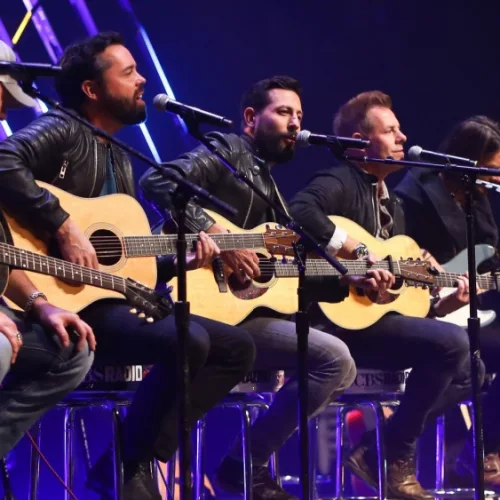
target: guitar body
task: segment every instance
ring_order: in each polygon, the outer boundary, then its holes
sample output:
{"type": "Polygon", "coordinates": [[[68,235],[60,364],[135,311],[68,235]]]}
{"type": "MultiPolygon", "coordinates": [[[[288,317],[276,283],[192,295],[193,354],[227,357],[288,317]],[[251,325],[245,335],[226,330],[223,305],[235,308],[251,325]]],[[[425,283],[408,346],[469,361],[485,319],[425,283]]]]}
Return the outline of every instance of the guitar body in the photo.
{"type": "MultiPolygon", "coordinates": [[[[293,314],[297,309],[297,296],[298,278],[278,278],[274,276],[267,281],[248,280],[244,285],[240,284],[231,270],[218,258],[214,265],[187,272],[187,296],[190,303],[190,310],[194,314],[234,325],[240,323],[256,308],[264,306],[284,314],[293,314]]],[[[277,227],[277,223],[262,224],[250,230],[242,230],[217,213],[206,210],[215,221],[221,224],[232,232],[243,233],[261,233],[266,230],[266,226],[277,227]]],[[[173,286],[172,298],[177,301],[177,277],[168,283],[173,286]]],[[[257,254],[268,259],[270,255],[266,249],[256,249],[257,254]]]]}
{"type": "MultiPolygon", "coordinates": [[[[328,319],[338,326],[347,329],[357,330],[369,327],[389,312],[396,312],[408,316],[425,317],[429,311],[430,303],[428,290],[408,286],[402,281],[395,289],[391,289],[383,296],[376,294],[368,294],[351,285],[349,296],[343,301],[339,303],[319,303],[321,309],[328,319]]],[[[343,229],[353,238],[365,244],[378,258],[382,259],[390,255],[396,260],[412,258],[416,259],[421,257],[421,250],[414,240],[404,235],[399,235],[384,241],[378,240],[353,221],[342,217],[331,216],[330,220],[343,229]]]]}
{"type": "MultiPolygon", "coordinates": [[[[435,318],[441,321],[455,324],[462,327],[466,328],[470,314],[470,309],[468,304],[449,314],[442,318],[435,318]]],[[[467,254],[467,250],[465,249],[443,266],[447,272],[459,273],[464,274],[467,270],[468,265],[467,254]]],[[[475,254],[476,266],[487,260],[495,255],[495,248],[485,244],[475,245],[475,254]]],[[[491,310],[478,310],[478,316],[481,326],[486,326],[492,323],[496,317],[495,311],[491,310]]],[[[444,287],[439,294],[443,297],[454,293],[455,289],[444,287]]]]}
{"type": "MultiPolygon", "coordinates": [[[[63,209],[69,213],[72,219],[89,239],[93,235],[107,237],[106,242],[114,243],[113,250],[108,257],[99,259],[99,269],[125,278],[130,277],[150,288],[156,287],[157,271],[155,257],[141,257],[127,258],[121,244],[116,245],[117,240],[116,236],[147,236],[151,234],[147,217],[139,203],[133,197],[123,194],[116,194],[95,198],[81,198],[48,184],[37,182],[40,186],[48,190],[58,198],[63,209]]],[[[28,272],[30,278],[38,289],[44,292],[51,302],[62,308],[76,313],[95,301],[106,298],[123,298],[123,295],[116,292],[87,285],[75,285],[50,276],[28,272]]],[[[47,255],[51,254],[46,243],[34,237],[32,233],[10,216],[6,216],[15,247],[47,255]]],[[[8,301],[11,307],[19,309],[16,305],[8,301]]]]}

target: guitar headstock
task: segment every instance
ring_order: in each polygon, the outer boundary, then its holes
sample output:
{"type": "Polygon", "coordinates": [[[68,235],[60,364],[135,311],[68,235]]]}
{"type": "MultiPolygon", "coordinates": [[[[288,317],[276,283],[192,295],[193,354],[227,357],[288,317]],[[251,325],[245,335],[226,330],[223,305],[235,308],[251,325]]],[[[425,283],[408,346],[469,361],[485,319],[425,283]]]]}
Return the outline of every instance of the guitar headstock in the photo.
{"type": "Polygon", "coordinates": [[[282,226],[276,226],[272,228],[267,224],[266,229],[263,235],[266,249],[270,254],[289,255],[294,255],[294,251],[293,244],[299,241],[300,236],[293,231],[282,226]]]}
{"type": "Polygon", "coordinates": [[[397,261],[393,263],[398,267],[397,271],[400,276],[407,281],[411,281],[412,284],[426,286],[435,286],[439,272],[430,262],[424,260],[411,258],[409,259],[397,261]]]}
{"type": "Polygon", "coordinates": [[[168,294],[168,290],[166,294],[159,293],[152,289],[130,278],[125,279],[126,287],[125,296],[134,309],[131,312],[137,313],[141,317],[145,317],[147,322],[152,322],[155,320],[161,320],[173,312],[173,304],[168,294]]]}

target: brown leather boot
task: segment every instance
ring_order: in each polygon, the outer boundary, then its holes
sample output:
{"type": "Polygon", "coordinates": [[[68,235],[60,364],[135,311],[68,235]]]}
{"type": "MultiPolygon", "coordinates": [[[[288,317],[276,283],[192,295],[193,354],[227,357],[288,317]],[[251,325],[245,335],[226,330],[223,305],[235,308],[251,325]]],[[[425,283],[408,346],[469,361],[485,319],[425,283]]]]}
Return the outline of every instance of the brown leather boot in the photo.
{"type": "MultiPolygon", "coordinates": [[[[434,496],[426,492],[416,478],[414,461],[413,457],[407,457],[389,462],[387,466],[387,494],[389,498],[412,500],[432,500],[434,496]]],[[[363,439],[352,451],[344,464],[347,468],[367,484],[377,490],[378,480],[378,475],[376,447],[372,444],[367,444],[363,439]]]]}
{"type": "Polygon", "coordinates": [[[416,476],[415,462],[413,456],[400,458],[388,463],[387,468],[387,482],[388,496],[391,498],[414,500],[431,500],[435,497],[426,491],[419,482],[416,476]]]}
{"type": "Polygon", "coordinates": [[[484,462],[484,478],[485,486],[489,486],[497,490],[500,488],[500,457],[498,453],[491,453],[486,456],[484,462]]]}

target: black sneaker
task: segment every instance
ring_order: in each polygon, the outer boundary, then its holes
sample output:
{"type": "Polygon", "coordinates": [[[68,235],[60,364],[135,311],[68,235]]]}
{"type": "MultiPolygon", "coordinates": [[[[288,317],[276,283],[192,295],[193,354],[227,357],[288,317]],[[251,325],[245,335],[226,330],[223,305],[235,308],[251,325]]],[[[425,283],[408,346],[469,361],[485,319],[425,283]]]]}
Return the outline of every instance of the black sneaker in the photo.
{"type": "MultiPolygon", "coordinates": [[[[151,462],[143,462],[145,463],[124,464],[124,483],[122,489],[122,500],[161,500],[161,496],[156,482],[153,477],[151,469],[151,462]]],[[[112,455],[112,450],[108,449],[98,460],[89,472],[86,483],[86,487],[101,495],[101,500],[112,500],[115,498],[114,493],[114,467],[112,455]]]]}
{"type": "MultiPolygon", "coordinates": [[[[291,495],[281,487],[271,477],[267,466],[254,466],[252,470],[253,474],[253,498],[256,500],[298,500],[297,497],[291,495]]],[[[221,463],[216,473],[216,481],[219,487],[228,493],[237,494],[244,494],[244,483],[243,466],[242,462],[237,460],[226,457],[221,463]]]]}

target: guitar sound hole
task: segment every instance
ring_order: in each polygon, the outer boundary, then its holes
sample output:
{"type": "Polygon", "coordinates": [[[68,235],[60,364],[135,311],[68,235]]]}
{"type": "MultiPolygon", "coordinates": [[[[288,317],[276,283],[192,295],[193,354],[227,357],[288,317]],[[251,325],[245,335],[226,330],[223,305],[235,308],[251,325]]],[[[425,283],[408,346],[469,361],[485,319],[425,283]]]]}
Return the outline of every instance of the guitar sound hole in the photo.
{"type": "Polygon", "coordinates": [[[121,259],[123,252],[122,242],[118,236],[111,231],[102,229],[96,231],[91,235],[90,240],[91,243],[95,249],[99,263],[104,266],[111,266],[116,264],[121,259]]]}
{"type": "Polygon", "coordinates": [[[247,279],[242,283],[238,278],[235,272],[231,272],[228,278],[228,285],[234,295],[243,300],[251,300],[263,295],[267,292],[268,288],[256,286],[255,283],[264,284],[270,282],[273,278],[274,274],[269,259],[262,255],[258,255],[260,263],[259,264],[261,271],[261,276],[253,280],[247,279]]]}

